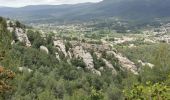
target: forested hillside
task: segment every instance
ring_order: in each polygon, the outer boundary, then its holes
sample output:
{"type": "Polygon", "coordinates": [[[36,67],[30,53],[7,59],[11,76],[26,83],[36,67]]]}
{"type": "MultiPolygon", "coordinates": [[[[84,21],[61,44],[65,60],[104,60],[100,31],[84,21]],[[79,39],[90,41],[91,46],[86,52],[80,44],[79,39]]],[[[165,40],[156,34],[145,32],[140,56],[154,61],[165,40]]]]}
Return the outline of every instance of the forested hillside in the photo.
{"type": "Polygon", "coordinates": [[[107,18],[111,17],[120,18],[131,20],[135,20],[146,21],[152,20],[156,18],[169,18],[170,14],[169,13],[170,4],[169,6],[170,1],[168,0],[163,0],[165,1],[159,0],[104,0],[104,1],[97,3],[90,3],[71,5],[45,5],[29,6],[18,8],[8,8],[2,7],[0,11],[0,15],[2,16],[19,19],[25,22],[34,23],[48,22],[50,23],[54,22],[61,23],[66,22],[85,21],[94,19],[107,18]]]}
{"type": "MultiPolygon", "coordinates": [[[[86,60],[82,54],[78,54],[78,50],[81,49],[80,43],[79,45],[74,47],[73,43],[68,42],[71,40],[64,38],[62,40],[65,46],[64,50],[62,44],[58,41],[54,43],[54,34],[50,34],[42,35],[41,32],[35,31],[31,28],[29,28],[17,21],[11,21],[0,17],[0,99],[3,100],[72,100],[135,100],[139,99],[146,100],[152,98],[155,100],[168,100],[170,97],[170,61],[170,48],[169,44],[165,43],[160,43],[152,45],[139,43],[141,45],[136,48],[137,49],[125,48],[121,46],[115,47],[118,51],[116,52],[113,48],[108,52],[113,52],[113,55],[108,54],[106,53],[108,49],[100,52],[93,48],[91,51],[85,51],[85,54],[92,55],[92,59],[94,60],[94,68],[87,64],[85,64],[91,62],[86,60]],[[129,66],[125,66],[120,60],[119,54],[115,53],[120,52],[134,62],[138,70],[128,69],[129,66]],[[137,59],[145,60],[150,62],[154,64],[154,67],[150,67],[146,65],[142,67],[139,63],[136,63],[137,59]],[[77,50],[78,57],[74,56],[69,57],[68,53],[64,53],[70,51],[72,56],[77,50]],[[112,67],[108,68],[109,63],[110,61],[112,67]],[[100,54],[101,53],[100,57],[96,54],[100,54]],[[24,40],[21,38],[24,37],[24,40]],[[101,72],[97,73],[94,72],[101,72]]],[[[93,44],[101,44],[96,42],[93,44]]]]}

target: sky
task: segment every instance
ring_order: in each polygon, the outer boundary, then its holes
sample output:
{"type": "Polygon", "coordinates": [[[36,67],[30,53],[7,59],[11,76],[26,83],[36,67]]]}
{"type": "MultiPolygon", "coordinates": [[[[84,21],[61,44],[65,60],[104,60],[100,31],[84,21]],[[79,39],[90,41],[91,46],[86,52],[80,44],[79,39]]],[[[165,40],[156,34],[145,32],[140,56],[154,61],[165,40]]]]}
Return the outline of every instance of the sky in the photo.
{"type": "Polygon", "coordinates": [[[103,0],[0,0],[0,6],[15,7],[21,7],[29,5],[53,5],[68,4],[75,4],[79,3],[92,2],[98,2],[103,0]]]}

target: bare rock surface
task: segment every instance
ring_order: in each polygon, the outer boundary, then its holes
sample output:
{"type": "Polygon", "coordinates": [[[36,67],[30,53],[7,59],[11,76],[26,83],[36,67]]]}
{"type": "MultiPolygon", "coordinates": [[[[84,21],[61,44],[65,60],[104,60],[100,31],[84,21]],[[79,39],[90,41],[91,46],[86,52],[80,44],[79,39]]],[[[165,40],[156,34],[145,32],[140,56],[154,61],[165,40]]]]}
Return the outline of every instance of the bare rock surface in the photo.
{"type": "Polygon", "coordinates": [[[117,72],[113,66],[110,62],[103,58],[102,59],[105,63],[106,67],[107,67],[112,70],[112,74],[117,75],[117,72]]]}
{"type": "MultiPolygon", "coordinates": [[[[26,32],[21,28],[15,28],[15,29],[12,27],[7,27],[7,28],[10,32],[14,32],[15,35],[17,40],[22,43],[23,43],[28,47],[32,46],[31,45],[31,43],[28,38],[26,32]]],[[[13,43],[14,43],[14,42],[13,41],[13,43]]]]}
{"type": "Polygon", "coordinates": [[[21,72],[25,71],[29,72],[29,73],[33,71],[33,70],[30,69],[25,67],[20,67],[17,69],[21,72]]]}
{"type": "Polygon", "coordinates": [[[154,66],[155,65],[147,62],[144,62],[140,60],[138,60],[138,64],[139,63],[143,66],[149,66],[147,67],[153,68],[154,66]]]}
{"type": "Polygon", "coordinates": [[[91,70],[92,72],[98,75],[102,75],[100,74],[102,73],[94,68],[93,58],[90,53],[84,50],[82,46],[75,46],[77,47],[73,48],[73,55],[77,58],[82,58],[84,63],[85,63],[87,69],[91,70]]]}
{"type": "Polygon", "coordinates": [[[66,58],[67,54],[65,44],[60,40],[56,40],[58,41],[54,41],[54,46],[57,47],[58,47],[58,48],[65,56],[66,58]]]}
{"type": "Polygon", "coordinates": [[[31,44],[29,40],[28,39],[26,32],[24,32],[24,30],[20,28],[16,28],[15,30],[15,34],[17,38],[17,40],[23,43],[25,43],[26,46],[29,47],[31,46],[31,44]]]}
{"type": "Polygon", "coordinates": [[[49,53],[49,52],[48,48],[44,46],[40,46],[40,50],[43,51],[45,51],[48,55],[49,53]]]}
{"type": "Polygon", "coordinates": [[[123,68],[128,70],[135,74],[138,74],[137,67],[136,67],[134,62],[131,61],[127,58],[121,55],[123,54],[119,53],[115,53],[114,51],[110,51],[106,53],[111,54],[113,54],[119,61],[119,62],[123,68]]]}

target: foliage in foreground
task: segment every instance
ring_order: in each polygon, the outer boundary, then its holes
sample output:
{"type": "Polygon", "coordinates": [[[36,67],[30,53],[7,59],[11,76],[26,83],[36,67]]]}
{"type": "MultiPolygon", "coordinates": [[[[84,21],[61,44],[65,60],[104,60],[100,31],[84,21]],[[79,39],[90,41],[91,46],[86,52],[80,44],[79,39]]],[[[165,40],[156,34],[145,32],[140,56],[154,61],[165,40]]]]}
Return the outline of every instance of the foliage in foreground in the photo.
{"type": "MultiPolygon", "coordinates": [[[[67,63],[67,59],[63,58],[61,62],[56,59],[54,54],[55,50],[51,41],[52,38],[49,35],[47,41],[40,37],[39,33],[35,32],[31,33],[31,31],[28,35],[31,42],[33,44],[31,48],[24,47],[18,43],[12,46],[11,45],[12,37],[8,31],[6,30],[6,26],[3,20],[0,19],[0,65],[6,68],[15,72],[15,78],[9,81],[9,85],[14,89],[10,92],[5,92],[1,93],[3,96],[2,100],[45,100],[49,99],[54,100],[121,100],[125,99],[130,100],[148,100],[148,98],[161,100],[165,100],[170,98],[167,94],[170,94],[169,88],[170,84],[170,78],[168,77],[170,70],[170,65],[169,60],[170,58],[169,45],[166,44],[153,46],[152,49],[154,54],[148,52],[146,48],[139,48],[135,51],[127,52],[129,58],[136,58],[140,57],[139,53],[143,56],[142,59],[149,57],[149,60],[156,66],[152,69],[147,67],[147,66],[142,68],[137,76],[125,71],[120,71],[117,76],[113,76],[110,70],[106,70],[102,72],[102,76],[98,76],[91,73],[85,70],[83,70],[84,64],[81,60],[73,59],[71,64],[67,63]],[[40,45],[44,45],[48,48],[50,52],[48,55],[45,53],[40,51],[39,48],[40,45]],[[33,70],[32,72],[24,71],[22,72],[18,71],[18,67],[24,67],[33,70]],[[81,66],[82,69],[77,69],[76,66],[81,66]],[[151,80],[151,83],[145,83],[151,80]],[[153,48],[158,48],[154,50],[153,48]]],[[[99,66],[104,64],[100,60],[96,59],[96,68],[101,67],[99,66]]],[[[114,64],[115,59],[106,57],[107,59],[111,59],[113,64],[114,64]]],[[[114,67],[119,67],[119,64],[115,64],[114,67]]]]}

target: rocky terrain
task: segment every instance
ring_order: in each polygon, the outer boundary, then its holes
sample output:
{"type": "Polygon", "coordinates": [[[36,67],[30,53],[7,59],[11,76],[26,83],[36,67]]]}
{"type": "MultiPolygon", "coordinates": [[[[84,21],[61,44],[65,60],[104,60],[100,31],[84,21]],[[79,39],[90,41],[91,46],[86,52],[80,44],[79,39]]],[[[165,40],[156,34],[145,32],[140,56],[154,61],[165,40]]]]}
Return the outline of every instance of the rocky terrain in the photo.
{"type": "Polygon", "coordinates": [[[17,25],[13,22],[9,20],[7,20],[7,28],[11,33],[15,35],[16,38],[15,38],[14,42],[18,41],[25,44],[27,47],[30,47],[31,45],[30,41],[28,39],[26,30],[19,27],[17,27],[17,25]]]}
{"type": "MultiPolygon", "coordinates": [[[[114,65],[110,59],[107,59],[107,56],[111,56],[111,57],[116,59],[121,66],[120,67],[121,70],[123,71],[127,70],[132,72],[132,73],[137,75],[140,68],[136,65],[137,63],[135,63],[125,56],[118,51],[114,47],[118,45],[127,43],[132,42],[127,46],[130,48],[136,48],[135,44],[132,43],[136,41],[138,41],[140,37],[141,38],[140,36],[138,37],[134,35],[130,35],[128,36],[116,37],[115,36],[114,41],[107,41],[104,39],[100,39],[101,43],[99,44],[92,43],[88,41],[84,42],[77,40],[71,40],[62,39],[61,37],[57,36],[53,36],[53,46],[56,50],[55,55],[59,62],[60,61],[61,61],[61,52],[64,56],[64,58],[68,59],[68,63],[72,63],[70,61],[74,59],[77,59],[82,60],[85,65],[87,70],[91,71],[91,72],[100,76],[103,75],[100,73],[106,69],[111,69],[113,75],[117,75],[117,71],[114,66],[114,65]],[[97,70],[95,67],[94,60],[94,56],[91,51],[93,51],[96,56],[97,54],[97,59],[101,59],[102,61],[105,65],[104,66],[100,66],[97,70]],[[67,42],[71,44],[71,45],[66,51],[66,44],[67,42]],[[103,53],[105,53],[106,57],[103,56],[103,53]]],[[[12,21],[8,20],[7,23],[7,28],[12,34],[13,32],[15,37],[16,37],[11,44],[13,44],[13,45],[18,42],[23,43],[26,47],[30,47],[31,49],[31,43],[28,38],[27,33],[28,35],[28,29],[17,27],[17,25],[12,21]]],[[[169,39],[168,35],[157,35],[158,33],[154,35],[148,35],[147,34],[143,36],[143,42],[150,43],[155,43],[163,41],[169,43],[169,39]],[[153,39],[149,38],[154,36],[155,38],[156,39],[151,38],[153,39]]],[[[153,68],[154,66],[153,64],[139,60],[137,61],[143,66],[147,66],[153,68]]],[[[49,54],[49,50],[47,46],[42,45],[38,47],[40,48],[39,49],[47,54],[49,54]]],[[[27,70],[29,72],[33,71],[31,69],[27,69],[23,67],[20,67],[19,69],[20,71],[27,70]]],[[[41,33],[43,37],[44,32],[41,31],[40,34],[41,33]]],[[[75,66],[78,68],[81,66],[75,66]]]]}
{"type": "MultiPolygon", "coordinates": [[[[81,43],[78,41],[70,41],[59,39],[54,39],[53,42],[54,45],[53,45],[57,50],[58,52],[54,53],[56,54],[56,58],[60,61],[61,58],[59,54],[60,51],[63,55],[64,53],[64,57],[70,59],[70,60],[74,58],[77,59],[82,59],[86,67],[86,69],[90,70],[91,72],[100,76],[101,75],[101,71],[105,69],[103,69],[106,65],[106,69],[111,69],[113,74],[113,75],[117,75],[117,71],[116,70],[110,61],[103,57],[102,56],[102,52],[106,52],[106,55],[111,55],[111,56],[116,58],[119,62],[122,70],[128,70],[135,74],[138,74],[138,69],[135,64],[126,57],[121,54],[121,53],[113,51],[116,49],[111,46],[116,44],[114,44],[115,43],[123,43],[127,41],[131,41],[135,39],[132,38],[124,37],[121,39],[116,39],[116,41],[113,44],[102,39],[102,44],[81,43]],[[105,66],[100,66],[100,69],[95,69],[94,60],[92,55],[90,51],[92,50],[98,55],[98,59],[102,59],[102,60],[105,64],[105,66]],[[71,46],[66,52],[66,48],[65,43],[68,42],[72,45],[71,46]]],[[[16,27],[12,27],[17,25],[13,24],[11,28],[9,24],[14,22],[7,21],[8,29],[10,32],[14,32],[16,39],[12,44],[14,44],[18,41],[25,44],[25,46],[30,47],[31,49],[31,44],[29,40],[28,41],[27,33],[26,29],[24,29],[16,27]]],[[[49,53],[49,52],[48,48],[42,45],[38,48],[40,48],[40,50],[46,52],[48,55],[49,53]]],[[[20,67],[19,69],[20,71],[24,70],[28,70],[30,72],[32,71],[23,67],[20,67]]],[[[57,38],[58,37],[54,37],[52,38],[57,38]]],[[[77,67],[79,67],[78,65],[77,67]]]]}
{"type": "Polygon", "coordinates": [[[157,90],[163,88],[161,91],[167,92],[164,84],[158,84],[162,82],[169,85],[169,71],[170,73],[169,64],[170,56],[169,52],[170,48],[169,43],[169,32],[164,30],[156,32],[152,31],[155,28],[145,28],[140,30],[140,33],[114,33],[117,31],[111,30],[96,30],[92,32],[74,30],[58,31],[53,32],[53,29],[43,30],[32,27],[26,26],[17,21],[1,18],[0,17],[0,99],[5,100],[49,100],[47,99],[56,100],[77,100],[81,100],[85,99],[90,100],[126,100],[125,97],[131,98],[128,93],[140,93],[141,89],[147,92],[143,94],[148,96],[148,93],[154,92],[157,90]],[[155,90],[149,91],[150,88],[156,88],[155,90]]]}

